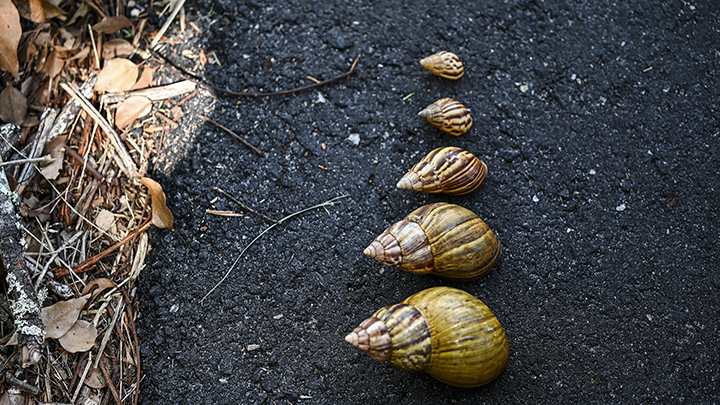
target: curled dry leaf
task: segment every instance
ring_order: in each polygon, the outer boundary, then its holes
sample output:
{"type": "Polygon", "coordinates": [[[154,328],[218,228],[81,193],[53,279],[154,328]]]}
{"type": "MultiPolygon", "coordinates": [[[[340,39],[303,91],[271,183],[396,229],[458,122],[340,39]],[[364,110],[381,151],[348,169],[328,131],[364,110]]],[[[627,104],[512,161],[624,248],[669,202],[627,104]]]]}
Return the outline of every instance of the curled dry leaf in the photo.
{"type": "Polygon", "coordinates": [[[152,221],[154,225],[160,228],[170,228],[173,224],[173,216],[166,204],[166,200],[165,195],[159,183],[147,177],[144,177],[139,180],[147,187],[151,197],[152,203],[152,221]]]}
{"type": "Polygon", "coordinates": [[[152,104],[151,100],[143,96],[134,96],[128,98],[119,105],[116,111],[115,122],[117,128],[122,129],[133,122],[138,118],[142,117],[150,113],[152,109],[152,104]]]}
{"type": "Polygon", "coordinates": [[[144,66],[140,75],[140,77],[136,83],[132,86],[130,90],[135,90],[144,89],[151,86],[153,83],[153,73],[159,68],[151,68],[144,66]]]}
{"type": "Polygon", "coordinates": [[[44,23],[47,19],[51,19],[59,15],[65,14],[64,12],[54,4],[45,0],[18,0],[17,3],[19,12],[22,17],[37,24],[44,23]]]}
{"type": "Polygon", "coordinates": [[[123,92],[127,90],[136,82],[138,74],[138,67],[132,62],[127,59],[119,58],[108,60],[100,72],[94,89],[99,92],[123,92]]]}
{"type": "Polygon", "coordinates": [[[84,384],[92,388],[99,389],[106,387],[105,379],[101,372],[99,368],[93,366],[89,371],[84,381],[84,384]]]}
{"type": "Polygon", "coordinates": [[[0,0],[0,69],[9,72],[17,79],[18,75],[19,64],[17,50],[22,31],[19,18],[19,14],[12,0],[0,0]]]}
{"type": "Polygon", "coordinates": [[[27,107],[27,102],[25,96],[17,89],[9,85],[0,94],[0,118],[7,123],[11,123],[20,126],[25,118],[27,107]]]}
{"type": "Polygon", "coordinates": [[[68,332],[58,339],[58,341],[64,349],[71,353],[84,352],[90,350],[95,344],[95,340],[98,334],[97,329],[89,322],[82,320],[78,320],[70,329],[68,332]]]}
{"type": "Polygon", "coordinates": [[[50,164],[40,169],[41,174],[48,180],[55,180],[59,175],[59,173],[62,168],[67,136],[59,136],[49,142],[45,147],[45,153],[49,153],[53,160],[50,164]]]}
{"type": "Polygon", "coordinates": [[[84,288],[82,292],[83,296],[92,293],[90,300],[92,302],[100,294],[104,291],[108,289],[116,287],[114,282],[107,278],[98,278],[87,284],[84,288]]]}
{"type": "Polygon", "coordinates": [[[112,34],[123,28],[133,26],[129,19],[124,16],[115,16],[113,17],[106,17],[98,23],[92,26],[92,29],[100,33],[108,34],[112,34]]]}
{"type": "Polygon", "coordinates": [[[46,338],[59,338],[66,334],[77,321],[82,309],[90,297],[90,295],[84,295],[82,297],[70,300],[57,302],[56,304],[41,309],[41,318],[46,329],[46,338]]]}
{"type": "Polygon", "coordinates": [[[102,59],[109,60],[115,58],[124,58],[128,57],[132,54],[134,50],[134,46],[126,40],[117,38],[106,41],[103,45],[102,50],[102,59]]]}

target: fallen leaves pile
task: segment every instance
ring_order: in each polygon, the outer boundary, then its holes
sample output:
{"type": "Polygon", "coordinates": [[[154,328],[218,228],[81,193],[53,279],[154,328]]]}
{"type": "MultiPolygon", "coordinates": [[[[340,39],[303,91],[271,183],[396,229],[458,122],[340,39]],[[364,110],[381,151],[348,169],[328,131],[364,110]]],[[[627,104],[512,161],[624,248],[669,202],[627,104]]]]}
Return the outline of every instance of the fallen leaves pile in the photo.
{"type": "MultiPolygon", "coordinates": [[[[17,280],[6,267],[8,282],[0,285],[0,405],[52,403],[137,404],[142,372],[134,323],[137,310],[135,283],[144,266],[149,247],[147,231],[151,225],[171,229],[173,220],[160,185],[146,174],[161,153],[165,132],[177,128],[183,115],[182,104],[198,92],[194,83],[185,80],[163,86],[155,85],[155,71],[163,65],[143,50],[150,38],[160,43],[164,31],[146,32],[148,11],[132,2],[61,2],[57,0],[0,0],[0,155],[0,191],[17,202],[15,207],[4,207],[0,215],[12,215],[24,242],[23,257],[32,285],[24,286],[36,294],[46,338],[37,363],[24,364],[22,338],[12,321],[17,305],[8,299],[8,286],[17,280]]],[[[158,4],[157,14],[173,12],[171,19],[183,5],[181,1],[158,4]]],[[[5,276],[6,270],[0,261],[0,272],[5,276]]]]}

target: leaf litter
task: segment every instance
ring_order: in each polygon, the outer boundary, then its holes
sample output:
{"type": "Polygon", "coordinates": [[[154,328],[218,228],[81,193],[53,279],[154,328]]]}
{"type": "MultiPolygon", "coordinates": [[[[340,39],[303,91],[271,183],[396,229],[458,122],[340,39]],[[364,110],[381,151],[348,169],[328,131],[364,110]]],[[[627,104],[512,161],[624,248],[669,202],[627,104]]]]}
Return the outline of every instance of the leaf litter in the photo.
{"type": "MultiPolygon", "coordinates": [[[[352,75],[359,57],[354,61],[349,71],[332,78],[289,90],[267,93],[251,93],[218,89],[209,84],[196,81],[166,62],[156,49],[142,47],[148,43],[171,45],[179,42],[167,32],[177,16],[182,32],[185,28],[183,1],[176,2],[162,29],[145,32],[150,15],[126,13],[122,4],[99,2],[66,2],[39,0],[0,0],[0,72],[6,79],[0,92],[0,118],[6,125],[0,126],[0,175],[7,176],[19,201],[22,228],[25,236],[25,260],[38,298],[47,341],[39,367],[22,368],[17,355],[21,344],[13,332],[12,319],[0,321],[0,355],[7,378],[0,381],[0,403],[30,403],[137,404],[142,372],[135,320],[138,304],[134,289],[150,248],[148,227],[173,228],[173,216],[160,183],[152,179],[152,168],[159,160],[166,131],[177,130],[185,116],[182,104],[199,93],[213,97],[205,88],[237,96],[273,96],[311,89],[352,75]],[[171,76],[158,79],[158,71],[171,76]],[[25,33],[19,19],[25,19],[25,33]]],[[[180,53],[194,64],[192,72],[201,71],[208,62],[218,63],[217,55],[200,50],[180,53]]],[[[273,223],[255,238],[253,242],[282,222],[306,211],[332,205],[341,196],[274,221],[256,212],[273,223]]],[[[151,12],[161,13],[165,3],[151,4],[151,12]]]]}

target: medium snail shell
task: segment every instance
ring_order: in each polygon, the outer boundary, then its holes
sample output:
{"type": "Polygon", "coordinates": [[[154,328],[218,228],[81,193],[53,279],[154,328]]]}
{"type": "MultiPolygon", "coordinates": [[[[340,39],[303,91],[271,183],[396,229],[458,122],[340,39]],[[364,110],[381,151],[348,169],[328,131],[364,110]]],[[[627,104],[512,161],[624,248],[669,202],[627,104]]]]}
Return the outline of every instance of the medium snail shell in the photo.
{"type": "Polygon", "coordinates": [[[496,236],[481,219],[472,212],[458,205],[443,203],[436,203],[423,206],[412,212],[406,217],[388,228],[381,234],[364,250],[364,254],[393,267],[398,267],[411,273],[420,274],[433,274],[444,278],[460,280],[473,280],[485,274],[495,265],[501,254],[501,245],[496,236]]]}
{"type": "Polygon", "coordinates": [[[429,193],[443,193],[453,195],[460,195],[469,193],[479,187],[487,175],[487,166],[471,153],[460,148],[454,147],[441,147],[432,151],[411,169],[397,184],[398,188],[403,189],[421,191],[429,193]]]}
{"type": "Polygon", "coordinates": [[[415,294],[401,303],[380,309],[347,336],[345,340],[377,360],[386,361],[403,369],[416,371],[421,370],[444,383],[458,387],[469,388],[481,386],[493,380],[504,370],[509,358],[509,346],[502,326],[488,307],[481,301],[469,293],[451,287],[434,287],[415,294]]]}
{"type": "Polygon", "coordinates": [[[456,80],[463,76],[464,72],[463,64],[455,54],[445,51],[441,51],[441,52],[431,55],[421,60],[420,63],[431,72],[436,75],[447,79],[456,80]]]}
{"type": "Polygon", "coordinates": [[[467,109],[459,102],[451,98],[443,98],[428,106],[417,114],[442,131],[454,136],[458,136],[463,134],[471,128],[473,121],[467,109]]]}

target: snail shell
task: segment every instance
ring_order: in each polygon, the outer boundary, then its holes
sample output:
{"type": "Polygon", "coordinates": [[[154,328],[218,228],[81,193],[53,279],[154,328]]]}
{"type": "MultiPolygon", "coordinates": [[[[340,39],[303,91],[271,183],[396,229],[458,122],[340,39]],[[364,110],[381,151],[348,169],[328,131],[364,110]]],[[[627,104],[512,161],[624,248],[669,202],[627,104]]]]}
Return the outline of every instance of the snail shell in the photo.
{"type": "Polygon", "coordinates": [[[429,193],[443,193],[453,195],[460,195],[469,193],[479,187],[487,175],[487,166],[481,161],[469,152],[457,147],[441,147],[432,151],[411,169],[397,184],[398,188],[403,189],[421,191],[429,193]]]}
{"type": "Polygon", "coordinates": [[[495,379],[504,369],[508,361],[509,347],[503,328],[489,308],[481,301],[469,293],[451,287],[435,287],[416,293],[401,303],[380,309],[346,337],[346,341],[377,360],[386,361],[405,370],[423,371],[444,383],[458,387],[469,388],[481,386],[495,379]]]}
{"type": "Polygon", "coordinates": [[[436,75],[447,79],[456,80],[463,76],[464,72],[463,64],[455,54],[445,51],[440,52],[429,56],[420,61],[421,65],[423,66],[431,72],[436,75]]]}
{"type": "Polygon", "coordinates": [[[433,274],[444,278],[460,280],[473,280],[485,274],[495,265],[501,254],[501,243],[487,225],[471,211],[457,205],[444,203],[436,203],[423,206],[412,212],[402,220],[389,227],[381,234],[364,250],[364,254],[393,267],[398,267],[413,274],[433,274]]]}
{"type": "Polygon", "coordinates": [[[454,136],[458,136],[463,134],[471,128],[473,121],[467,109],[459,102],[451,98],[443,98],[428,106],[417,114],[442,131],[454,136]]]}

